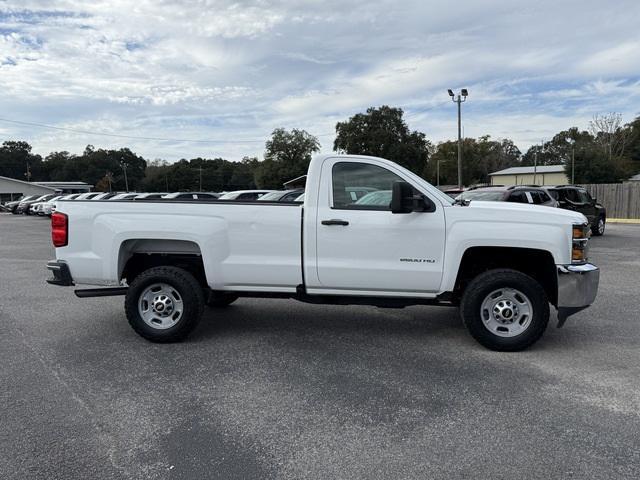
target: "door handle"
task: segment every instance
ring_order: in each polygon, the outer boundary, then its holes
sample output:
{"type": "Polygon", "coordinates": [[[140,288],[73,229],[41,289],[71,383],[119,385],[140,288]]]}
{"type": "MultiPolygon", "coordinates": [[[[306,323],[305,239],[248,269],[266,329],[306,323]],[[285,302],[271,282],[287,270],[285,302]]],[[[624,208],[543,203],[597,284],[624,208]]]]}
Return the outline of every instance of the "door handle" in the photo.
{"type": "Polygon", "coordinates": [[[322,225],[336,225],[345,226],[349,225],[349,222],[344,220],[338,219],[332,219],[328,220],[323,220],[321,221],[322,225]]]}

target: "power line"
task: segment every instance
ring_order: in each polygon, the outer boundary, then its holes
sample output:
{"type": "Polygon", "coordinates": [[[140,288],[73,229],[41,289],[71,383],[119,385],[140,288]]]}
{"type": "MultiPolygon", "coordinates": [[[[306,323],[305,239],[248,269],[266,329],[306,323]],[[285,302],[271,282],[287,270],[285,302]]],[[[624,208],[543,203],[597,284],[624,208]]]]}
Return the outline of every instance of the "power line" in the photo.
{"type": "Polygon", "coordinates": [[[150,137],[126,135],[76,129],[64,127],[58,127],[39,123],[19,121],[2,118],[0,118],[0,121],[14,124],[37,127],[88,135],[94,135],[110,137],[131,139],[140,140],[146,140],[195,143],[220,143],[224,144],[253,143],[264,143],[264,139],[259,140],[253,139],[231,140],[212,140],[182,139],[155,137],[150,137]]]}

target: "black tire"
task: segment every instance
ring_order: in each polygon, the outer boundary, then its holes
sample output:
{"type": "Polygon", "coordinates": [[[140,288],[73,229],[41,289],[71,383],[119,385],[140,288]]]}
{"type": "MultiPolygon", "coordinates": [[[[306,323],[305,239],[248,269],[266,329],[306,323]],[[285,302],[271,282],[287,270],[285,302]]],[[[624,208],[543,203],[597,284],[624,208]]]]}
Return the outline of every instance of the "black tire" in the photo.
{"type": "Polygon", "coordinates": [[[460,307],[460,311],[464,324],[472,336],[481,344],[489,349],[497,351],[518,351],[526,349],[540,339],[546,329],[549,318],[549,304],[547,296],[542,286],[532,277],[518,271],[509,269],[495,269],[483,273],[474,278],[467,287],[463,295],[460,307]],[[528,326],[523,332],[511,337],[504,337],[494,333],[485,326],[481,312],[483,302],[491,293],[502,288],[513,288],[523,293],[531,304],[533,312],[528,326]]]}
{"type": "Polygon", "coordinates": [[[593,236],[601,236],[604,234],[606,223],[606,218],[602,216],[597,219],[595,223],[591,225],[591,231],[593,236]],[[602,225],[600,227],[600,221],[602,221],[602,225]]]}
{"type": "Polygon", "coordinates": [[[204,293],[208,296],[206,302],[205,302],[208,307],[217,308],[223,308],[227,307],[237,300],[239,297],[238,295],[231,293],[212,292],[208,293],[204,293]]]}
{"type": "Polygon", "coordinates": [[[204,308],[204,297],[202,287],[191,273],[181,268],[169,266],[152,267],[138,275],[129,286],[125,299],[125,312],[130,325],[137,333],[146,339],[155,342],[164,343],[182,341],[196,327],[202,315],[204,308]],[[139,311],[138,305],[143,292],[154,283],[162,283],[170,285],[178,294],[181,298],[183,306],[182,315],[175,325],[165,329],[155,328],[144,321],[139,311]]]}

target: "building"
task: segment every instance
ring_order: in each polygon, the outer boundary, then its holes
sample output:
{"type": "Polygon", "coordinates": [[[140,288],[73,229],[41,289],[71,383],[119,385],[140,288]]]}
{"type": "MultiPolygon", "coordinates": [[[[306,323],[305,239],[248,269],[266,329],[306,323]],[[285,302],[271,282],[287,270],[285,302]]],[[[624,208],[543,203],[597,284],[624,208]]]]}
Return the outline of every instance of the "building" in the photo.
{"type": "Polygon", "coordinates": [[[24,195],[43,195],[55,193],[71,193],[86,192],[90,191],[92,186],[83,182],[28,182],[8,177],[0,176],[0,202],[12,201],[17,199],[24,195]]]}
{"type": "Polygon", "coordinates": [[[534,166],[518,167],[513,167],[498,171],[489,174],[491,181],[491,185],[564,185],[569,184],[569,180],[566,174],[564,165],[545,165],[536,167],[534,172],[534,166]]]}

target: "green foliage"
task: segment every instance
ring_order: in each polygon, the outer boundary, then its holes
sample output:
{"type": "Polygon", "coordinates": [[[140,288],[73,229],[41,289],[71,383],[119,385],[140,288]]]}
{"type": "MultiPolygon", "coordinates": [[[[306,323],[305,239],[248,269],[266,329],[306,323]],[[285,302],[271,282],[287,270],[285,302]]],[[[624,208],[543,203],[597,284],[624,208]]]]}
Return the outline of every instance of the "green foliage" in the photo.
{"type": "Polygon", "coordinates": [[[287,181],[307,173],[309,163],[313,153],[320,151],[320,145],[316,137],[303,130],[293,129],[289,132],[281,127],[273,131],[271,139],[266,142],[265,159],[256,165],[255,174],[255,182],[258,187],[278,189],[283,187],[283,183],[287,181]]]}
{"type": "Polygon", "coordinates": [[[422,174],[427,163],[432,145],[426,138],[425,134],[417,131],[410,131],[403,118],[403,109],[384,106],[377,108],[372,107],[367,109],[366,113],[358,113],[345,122],[338,122],[336,126],[336,138],[334,144],[334,150],[342,153],[368,155],[389,159],[401,165],[418,174],[422,174]]]}
{"type": "MultiPolygon", "coordinates": [[[[511,140],[491,140],[490,136],[484,136],[477,139],[467,138],[463,139],[463,184],[468,185],[483,183],[489,183],[489,173],[513,166],[519,165],[520,151],[511,140]]],[[[437,174],[437,164],[440,163],[440,185],[454,185],[458,183],[457,170],[458,147],[456,141],[447,141],[439,144],[436,151],[432,154],[424,174],[425,178],[435,185],[438,183],[437,174]]]]}
{"type": "MultiPolygon", "coordinates": [[[[312,154],[320,149],[318,139],[303,130],[277,128],[266,143],[263,162],[250,156],[237,163],[220,158],[197,158],[169,163],[163,160],[147,161],[127,148],[117,150],[101,149],[88,145],[80,156],[64,151],[52,152],[43,160],[41,156],[33,154],[31,145],[23,141],[4,141],[0,147],[0,175],[27,181],[27,165],[33,181],[83,181],[93,185],[98,190],[125,190],[123,162],[127,164],[127,180],[131,191],[226,191],[255,188],[282,188],[284,182],[306,173],[312,154]]],[[[523,156],[510,139],[494,140],[487,136],[463,139],[463,183],[467,185],[489,182],[489,173],[513,166],[532,165],[536,154],[538,165],[563,164],[569,180],[574,166],[576,183],[606,183],[622,181],[640,172],[640,116],[625,126],[617,113],[594,117],[587,132],[573,127],[558,133],[543,145],[533,145],[523,156]]],[[[369,109],[337,124],[334,149],[339,152],[377,156],[393,160],[436,184],[438,162],[440,167],[440,185],[457,185],[457,141],[445,141],[434,147],[421,132],[410,131],[403,119],[403,109],[383,106],[369,109]]]]}
{"type": "Polygon", "coordinates": [[[38,155],[33,155],[31,152],[32,147],[27,142],[21,141],[5,141],[0,148],[0,176],[4,176],[27,181],[35,179],[42,176],[42,158],[38,155]],[[32,176],[28,178],[27,172],[32,176]]]}

